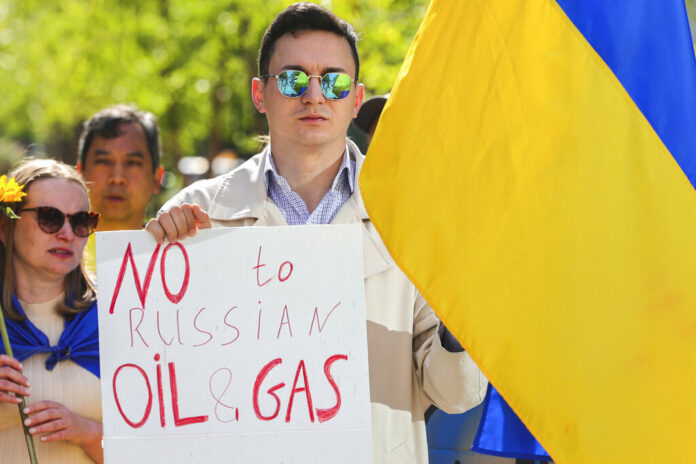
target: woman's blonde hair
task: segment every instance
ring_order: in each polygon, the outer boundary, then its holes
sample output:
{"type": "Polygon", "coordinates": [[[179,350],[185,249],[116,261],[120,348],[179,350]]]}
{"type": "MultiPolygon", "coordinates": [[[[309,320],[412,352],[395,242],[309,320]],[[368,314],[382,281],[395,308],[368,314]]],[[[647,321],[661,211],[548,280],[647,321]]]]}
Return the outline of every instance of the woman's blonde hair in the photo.
{"type": "MultiPolygon", "coordinates": [[[[62,162],[50,159],[38,159],[26,158],[8,174],[9,178],[15,178],[17,183],[24,186],[24,191],[28,192],[30,185],[37,180],[55,178],[65,179],[76,183],[82,187],[89,201],[88,191],[85,183],[80,174],[72,167],[62,162]]],[[[0,244],[0,282],[2,282],[2,305],[4,314],[12,320],[24,320],[17,311],[13,304],[13,295],[15,288],[15,275],[13,265],[15,220],[7,218],[3,213],[0,225],[4,230],[4,243],[0,244]]],[[[64,282],[65,301],[59,305],[58,312],[64,316],[71,316],[83,311],[92,305],[96,299],[96,289],[81,260],[80,265],[66,275],[64,282]]],[[[17,213],[26,203],[27,195],[20,201],[8,205],[17,213]]]]}

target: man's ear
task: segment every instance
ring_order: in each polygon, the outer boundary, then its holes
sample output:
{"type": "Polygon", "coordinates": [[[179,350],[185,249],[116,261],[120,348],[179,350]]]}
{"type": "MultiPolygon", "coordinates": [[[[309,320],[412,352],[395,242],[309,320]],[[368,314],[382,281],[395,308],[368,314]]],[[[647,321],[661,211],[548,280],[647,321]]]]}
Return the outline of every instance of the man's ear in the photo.
{"type": "Polygon", "coordinates": [[[161,185],[163,177],[164,170],[162,165],[161,164],[155,169],[154,176],[154,182],[153,193],[158,193],[161,187],[161,185]]]}
{"type": "Polygon", "coordinates": [[[263,95],[264,96],[265,83],[259,78],[256,77],[252,79],[252,100],[257,110],[261,113],[265,113],[266,112],[263,95]]]}
{"type": "Polygon", "coordinates": [[[356,118],[360,109],[364,96],[364,85],[362,84],[356,84],[356,92],[354,104],[353,118],[356,118]]]}

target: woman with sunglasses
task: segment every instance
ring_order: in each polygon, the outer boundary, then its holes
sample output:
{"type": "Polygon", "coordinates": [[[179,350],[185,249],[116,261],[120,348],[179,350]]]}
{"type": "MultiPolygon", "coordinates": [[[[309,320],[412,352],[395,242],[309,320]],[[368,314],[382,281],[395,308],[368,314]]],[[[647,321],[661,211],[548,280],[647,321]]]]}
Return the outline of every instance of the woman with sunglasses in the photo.
{"type": "Polygon", "coordinates": [[[72,167],[53,160],[25,160],[8,175],[24,186],[26,195],[21,201],[10,205],[19,218],[15,220],[0,214],[0,281],[2,285],[2,308],[15,358],[0,353],[0,446],[2,462],[28,462],[28,455],[17,405],[20,401],[16,395],[26,396],[26,424],[34,438],[38,459],[41,464],[103,462],[101,443],[102,438],[96,298],[95,287],[81,265],[82,253],[88,237],[96,227],[99,215],[90,211],[87,189],[81,177],[72,167]]]}

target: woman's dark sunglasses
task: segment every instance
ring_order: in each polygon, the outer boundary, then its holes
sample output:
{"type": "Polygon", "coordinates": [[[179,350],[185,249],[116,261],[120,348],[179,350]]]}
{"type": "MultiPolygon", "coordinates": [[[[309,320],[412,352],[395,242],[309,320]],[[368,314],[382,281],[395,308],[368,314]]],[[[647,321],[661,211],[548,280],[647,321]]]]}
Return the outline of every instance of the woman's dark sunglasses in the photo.
{"type": "Polygon", "coordinates": [[[37,222],[40,229],[47,234],[55,234],[62,228],[64,223],[67,218],[75,235],[79,237],[88,237],[96,228],[101,214],[91,211],[81,211],[71,214],[66,214],[54,207],[43,206],[32,208],[24,208],[18,212],[33,211],[37,212],[37,222]]]}
{"type": "Polygon", "coordinates": [[[298,98],[305,93],[309,85],[309,80],[315,77],[320,79],[322,93],[327,99],[338,100],[345,98],[350,92],[351,86],[354,81],[348,74],[337,72],[330,72],[323,75],[309,75],[302,71],[294,70],[286,70],[277,75],[271,74],[262,75],[261,78],[267,78],[272,77],[277,79],[278,89],[285,96],[289,98],[298,98]]]}

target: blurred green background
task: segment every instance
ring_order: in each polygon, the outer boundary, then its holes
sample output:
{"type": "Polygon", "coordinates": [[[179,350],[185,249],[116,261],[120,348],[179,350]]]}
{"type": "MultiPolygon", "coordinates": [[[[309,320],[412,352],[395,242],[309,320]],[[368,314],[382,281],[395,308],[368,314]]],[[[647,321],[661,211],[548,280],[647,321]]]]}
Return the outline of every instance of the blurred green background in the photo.
{"type": "MultiPolygon", "coordinates": [[[[63,0],[52,2],[44,0],[0,0],[0,172],[6,172],[10,166],[25,154],[48,155],[74,164],[81,123],[99,109],[117,102],[133,103],[156,114],[160,124],[164,164],[168,173],[164,189],[154,203],[153,211],[185,182],[176,168],[181,157],[200,156],[209,159],[224,151],[245,160],[259,150],[258,136],[266,133],[265,119],[255,111],[250,98],[250,80],[256,73],[256,58],[261,36],[272,18],[293,0],[213,0],[198,2],[187,0],[63,0]]],[[[317,1],[353,24],[360,35],[361,81],[366,85],[366,96],[385,93],[390,90],[412,39],[427,8],[428,0],[323,0],[317,1]]],[[[685,0],[692,20],[696,17],[696,0],[685,0]]],[[[352,130],[350,134],[362,142],[360,132],[352,130]]]]}

